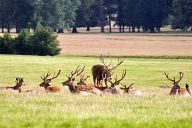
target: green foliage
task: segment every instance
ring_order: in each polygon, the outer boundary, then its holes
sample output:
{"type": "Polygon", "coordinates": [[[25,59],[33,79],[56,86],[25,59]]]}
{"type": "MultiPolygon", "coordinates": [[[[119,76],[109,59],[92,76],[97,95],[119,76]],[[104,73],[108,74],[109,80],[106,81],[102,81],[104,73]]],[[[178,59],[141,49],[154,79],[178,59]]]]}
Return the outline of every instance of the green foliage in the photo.
{"type": "Polygon", "coordinates": [[[19,34],[15,39],[12,38],[10,34],[4,34],[3,38],[0,38],[0,53],[7,54],[14,54],[14,53],[18,54],[37,55],[52,55],[50,56],[58,55],[60,52],[59,43],[57,39],[56,40],[57,36],[53,34],[53,32],[49,29],[41,26],[39,27],[38,27],[34,33],[34,34],[31,35],[28,30],[22,30],[19,34]]]}
{"type": "Polygon", "coordinates": [[[39,27],[30,38],[29,41],[29,42],[32,52],[31,54],[36,55],[50,55],[52,56],[57,55],[59,54],[61,49],[59,47],[58,49],[59,43],[57,39],[56,40],[57,36],[55,35],[54,35],[50,29],[42,27],[39,27]]]}
{"type": "Polygon", "coordinates": [[[15,39],[15,47],[17,54],[31,54],[31,44],[29,43],[30,35],[31,37],[29,30],[25,29],[23,29],[15,39]]]}
{"type": "Polygon", "coordinates": [[[5,33],[3,37],[4,38],[0,37],[0,54],[14,54],[15,53],[15,49],[14,44],[15,44],[14,40],[9,33],[5,33]]]}

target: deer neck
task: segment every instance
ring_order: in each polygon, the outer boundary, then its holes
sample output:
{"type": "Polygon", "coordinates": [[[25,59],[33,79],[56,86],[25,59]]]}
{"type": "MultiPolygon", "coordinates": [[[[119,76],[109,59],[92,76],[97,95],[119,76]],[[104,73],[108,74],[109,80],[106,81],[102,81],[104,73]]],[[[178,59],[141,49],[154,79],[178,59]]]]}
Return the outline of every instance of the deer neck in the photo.
{"type": "Polygon", "coordinates": [[[15,90],[20,90],[21,88],[21,84],[18,84],[13,87],[11,87],[15,90]]]}

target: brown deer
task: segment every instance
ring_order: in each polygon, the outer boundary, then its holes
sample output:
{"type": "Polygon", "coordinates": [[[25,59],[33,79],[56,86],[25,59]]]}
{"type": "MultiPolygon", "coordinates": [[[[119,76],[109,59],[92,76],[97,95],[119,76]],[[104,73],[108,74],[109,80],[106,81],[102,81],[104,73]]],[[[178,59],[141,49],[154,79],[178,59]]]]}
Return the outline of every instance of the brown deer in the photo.
{"type": "Polygon", "coordinates": [[[88,85],[87,83],[87,79],[91,76],[86,76],[86,77],[83,75],[81,75],[80,77],[80,81],[76,84],[79,85],[88,85]]]}
{"type": "Polygon", "coordinates": [[[108,86],[107,83],[107,81],[111,80],[112,78],[111,79],[112,73],[112,71],[124,62],[125,61],[120,61],[118,58],[118,62],[116,66],[110,66],[112,65],[112,61],[110,57],[110,61],[109,65],[106,65],[104,59],[102,55],[100,56],[100,60],[103,65],[99,64],[93,66],[92,69],[91,68],[94,84],[96,86],[102,86],[102,82],[103,80],[105,81],[105,85],[108,86]],[[105,76],[105,80],[104,78],[103,76],[105,76]]]}
{"type": "Polygon", "coordinates": [[[119,87],[121,81],[125,78],[126,74],[126,70],[124,70],[120,79],[117,78],[117,76],[116,74],[116,78],[114,78],[115,81],[114,82],[111,80],[108,81],[111,83],[111,87],[103,87],[95,86],[95,87],[104,93],[115,94],[122,94],[122,91],[119,87]]]}
{"type": "Polygon", "coordinates": [[[121,84],[123,87],[124,88],[121,87],[120,89],[124,91],[124,93],[135,95],[140,96],[142,95],[142,91],[141,90],[137,90],[133,88],[133,84],[135,83],[132,83],[132,84],[128,86],[121,84]]]}
{"type": "Polygon", "coordinates": [[[63,86],[68,86],[71,93],[83,94],[88,93],[100,94],[101,96],[101,92],[93,86],[83,85],[75,85],[74,82],[76,77],[80,75],[81,75],[81,74],[84,70],[85,66],[81,69],[80,67],[79,69],[79,65],[74,72],[73,70],[70,75],[71,76],[67,76],[68,79],[64,82],[63,83],[62,82],[63,86]]]}
{"type": "Polygon", "coordinates": [[[60,74],[61,70],[59,70],[59,72],[55,75],[54,73],[53,77],[49,78],[51,74],[49,72],[45,75],[40,78],[44,81],[40,84],[40,87],[44,87],[47,92],[59,92],[61,90],[60,87],[56,86],[51,86],[50,83],[53,79],[57,78],[60,74]]]}
{"type": "Polygon", "coordinates": [[[180,72],[179,73],[179,80],[176,81],[176,80],[175,76],[173,79],[169,78],[169,74],[165,73],[164,73],[167,79],[173,82],[173,86],[170,92],[170,95],[190,95],[191,93],[191,92],[188,85],[186,83],[186,88],[181,88],[179,84],[179,83],[182,79],[184,75],[184,73],[180,72]]]}
{"type": "Polygon", "coordinates": [[[14,90],[18,90],[19,92],[23,91],[21,89],[22,86],[24,86],[24,79],[19,77],[17,77],[15,83],[16,81],[16,85],[12,87],[10,86],[0,87],[0,90],[10,90],[8,89],[14,90]]]}

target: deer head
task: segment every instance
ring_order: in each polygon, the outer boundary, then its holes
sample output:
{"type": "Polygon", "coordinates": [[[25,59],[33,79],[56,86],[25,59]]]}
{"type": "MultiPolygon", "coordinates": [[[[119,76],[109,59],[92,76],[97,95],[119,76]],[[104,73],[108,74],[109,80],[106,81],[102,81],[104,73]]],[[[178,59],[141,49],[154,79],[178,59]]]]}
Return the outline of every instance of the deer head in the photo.
{"type": "Polygon", "coordinates": [[[74,72],[73,70],[70,75],[71,76],[67,76],[68,79],[64,82],[62,83],[64,87],[64,85],[65,85],[69,86],[67,85],[73,84],[73,82],[74,82],[76,77],[80,75],[81,75],[84,70],[85,66],[81,69],[80,67],[79,69],[79,65],[74,72]]]}
{"type": "Polygon", "coordinates": [[[130,94],[132,92],[133,86],[134,83],[130,84],[132,85],[127,86],[123,84],[120,84],[125,88],[119,88],[125,91],[123,92],[130,94]]]}
{"type": "Polygon", "coordinates": [[[40,84],[40,87],[44,87],[45,88],[49,87],[50,86],[51,86],[50,83],[53,79],[57,78],[60,75],[61,70],[58,71],[58,73],[55,75],[55,72],[54,74],[53,77],[50,77],[51,76],[51,73],[48,72],[46,75],[43,76],[41,76],[41,78],[44,81],[40,84]],[[50,77],[50,78],[49,77],[50,77]]]}
{"type": "Polygon", "coordinates": [[[110,81],[109,82],[111,83],[111,87],[114,87],[120,84],[121,81],[125,78],[126,74],[126,70],[124,70],[120,79],[117,78],[117,76],[116,74],[116,78],[114,78],[115,81],[114,82],[110,81]]]}
{"type": "Polygon", "coordinates": [[[80,81],[76,84],[79,85],[87,85],[86,80],[87,82],[87,79],[91,76],[86,76],[86,77],[83,75],[80,76],[80,81]]]}
{"type": "Polygon", "coordinates": [[[174,77],[173,79],[169,78],[169,74],[165,73],[164,73],[167,79],[173,83],[173,86],[171,90],[170,95],[175,95],[179,93],[180,88],[179,83],[182,79],[184,75],[184,73],[180,72],[179,73],[179,78],[176,82],[176,78],[174,77]]]}
{"type": "Polygon", "coordinates": [[[24,83],[24,79],[19,77],[17,77],[15,83],[16,81],[16,85],[12,88],[15,90],[19,89],[19,91],[21,87],[25,85],[24,83]]]}

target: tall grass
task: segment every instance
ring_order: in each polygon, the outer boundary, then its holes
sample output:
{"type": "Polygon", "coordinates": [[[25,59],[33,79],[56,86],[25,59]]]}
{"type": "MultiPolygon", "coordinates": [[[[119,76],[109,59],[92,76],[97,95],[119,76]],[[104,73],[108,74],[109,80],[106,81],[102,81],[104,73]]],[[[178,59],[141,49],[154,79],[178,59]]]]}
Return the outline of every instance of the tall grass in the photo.
{"type": "MultiPolygon", "coordinates": [[[[62,92],[54,94],[50,93],[44,94],[21,93],[0,91],[0,127],[11,127],[15,128],[30,127],[46,127],[50,128],[55,127],[88,128],[92,127],[99,128],[104,128],[131,127],[135,128],[152,127],[166,127],[168,128],[191,127],[192,115],[192,98],[190,97],[177,96],[177,97],[168,95],[170,89],[161,89],[157,86],[164,85],[170,85],[171,83],[164,76],[163,72],[169,72],[171,76],[178,76],[178,71],[183,71],[185,74],[184,78],[181,82],[182,87],[186,82],[191,84],[191,77],[192,73],[191,70],[192,60],[172,59],[155,59],[133,58],[124,58],[124,63],[113,73],[120,75],[123,69],[127,69],[127,76],[123,82],[124,83],[129,84],[133,82],[135,83],[135,87],[140,88],[144,91],[144,95],[140,97],[135,96],[123,95],[84,96],[71,94],[66,87],[62,87],[62,92]]],[[[60,68],[62,71],[61,75],[57,79],[53,81],[53,85],[61,85],[61,82],[65,80],[67,75],[79,65],[81,66],[86,65],[85,74],[87,75],[91,75],[90,68],[91,70],[92,65],[99,63],[99,59],[94,57],[80,57],[62,56],[56,57],[26,56],[0,55],[0,86],[9,85],[14,85],[14,80],[16,76],[20,76],[24,77],[26,85],[25,89],[31,87],[39,87],[39,83],[41,82],[40,76],[48,71],[53,72],[57,72],[60,68]]],[[[118,60],[113,57],[114,64],[118,60]]],[[[87,82],[92,84],[92,78],[87,82]]]]}

